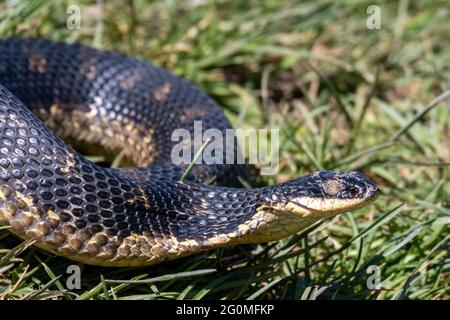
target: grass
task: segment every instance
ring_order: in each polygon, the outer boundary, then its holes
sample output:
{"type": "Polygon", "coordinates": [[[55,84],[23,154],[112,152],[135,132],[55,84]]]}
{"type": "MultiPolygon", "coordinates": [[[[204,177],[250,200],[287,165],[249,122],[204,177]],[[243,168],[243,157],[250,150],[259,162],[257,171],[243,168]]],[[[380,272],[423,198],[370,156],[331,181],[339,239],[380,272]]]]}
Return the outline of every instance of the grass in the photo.
{"type": "Polygon", "coordinates": [[[381,30],[366,29],[367,8],[372,2],[346,0],[338,3],[325,0],[303,2],[270,0],[266,1],[103,1],[10,1],[0,2],[0,36],[36,36],[71,42],[77,42],[134,55],[165,67],[197,84],[223,106],[225,113],[236,127],[280,127],[280,172],[275,176],[264,177],[264,184],[277,183],[315,170],[330,169],[360,170],[377,182],[383,193],[374,205],[351,214],[345,214],[275,243],[242,246],[214,251],[151,267],[110,269],[81,265],[82,287],[78,290],[66,290],[68,260],[47,254],[11,236],[5,228],[0,229],[0,298],[5,299],[397,299],[450,299],[450,226],[450,104],[448,100],[450,61],[448,36],[450,32],[449,9],[446,1],[378,1],[381,11],[381,30]],[[79,4],[82,15],[81,30],[66,30],[66,9],[69,4],[79,4]],[[382,282],[377,284],[375,274],[382,282]]]}

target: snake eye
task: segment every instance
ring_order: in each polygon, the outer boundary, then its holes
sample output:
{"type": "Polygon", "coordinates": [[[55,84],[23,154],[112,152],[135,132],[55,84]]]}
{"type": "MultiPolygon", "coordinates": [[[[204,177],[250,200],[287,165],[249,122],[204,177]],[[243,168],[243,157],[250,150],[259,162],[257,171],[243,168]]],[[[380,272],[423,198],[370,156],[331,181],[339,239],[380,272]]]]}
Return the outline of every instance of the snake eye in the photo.
{"type": "Polygon", "coordinates": [[[354,198],[358,196],[359,194],[359,189],[356,187],[352,186],[347,189],[347,191],[350,196],[350,197],[354,198]]]}

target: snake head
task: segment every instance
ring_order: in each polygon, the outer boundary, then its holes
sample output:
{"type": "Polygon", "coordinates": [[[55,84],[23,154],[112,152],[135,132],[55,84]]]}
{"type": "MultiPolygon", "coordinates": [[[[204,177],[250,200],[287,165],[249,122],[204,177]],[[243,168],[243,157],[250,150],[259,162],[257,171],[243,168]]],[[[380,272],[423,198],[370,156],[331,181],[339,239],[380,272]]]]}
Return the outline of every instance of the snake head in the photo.
{"type": "Polygon", "coordinates": [[[366,205],[376,199],[379,193],[377,186],[364,175],[359,172],[341,172],[321,171],[296,179],[275,187],[270,195],[266,194],[266,203],[270,201],[270,207],[274,208],[275,210],[294,213],[301,216],[319,215],[324,216],[335,214],[342,212],[354,210],[366,205]]]}

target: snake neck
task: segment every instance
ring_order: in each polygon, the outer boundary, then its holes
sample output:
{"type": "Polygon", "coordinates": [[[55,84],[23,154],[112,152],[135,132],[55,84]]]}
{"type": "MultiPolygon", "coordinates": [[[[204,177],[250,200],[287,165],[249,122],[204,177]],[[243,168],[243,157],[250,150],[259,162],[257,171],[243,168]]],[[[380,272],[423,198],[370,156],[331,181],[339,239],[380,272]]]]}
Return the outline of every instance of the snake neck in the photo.
{"type": "Polygon", "coordinates": [[[169,182],[163,179],[153,179],[145,184],[145,190],[151,191],[146,195],[147,201],[157,215],[159,221],[167,219],[168,226],[163,233],[172,235],[178,241],[196,241],[199,247],[221,246],[228,243],[257,243],[278,240],[300,230],[322,218],[317,215],[307,216],[301,216],[285,210],[274,207],[270,205],[275,188],[271,187],[248,189],[243,189],[204,185],[192,182],[183,183],[175,181],[169,182]],[[159,199],[151,197],[158,193],[159,199]]]}

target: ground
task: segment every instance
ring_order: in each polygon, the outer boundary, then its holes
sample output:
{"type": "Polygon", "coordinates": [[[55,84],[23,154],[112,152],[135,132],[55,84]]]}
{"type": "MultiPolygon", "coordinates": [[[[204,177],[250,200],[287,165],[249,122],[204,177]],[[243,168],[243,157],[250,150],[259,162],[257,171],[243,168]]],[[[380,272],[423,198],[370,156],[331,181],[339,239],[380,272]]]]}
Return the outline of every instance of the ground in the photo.
{"type": "Polygon", "coordinates": [[[449,225],[450,221],[450,105],[448,101],[450,54],[450,10],[446,1],[341,1],[239,1],[98,1],[8,1],[0,2],[0,36],[35,36],[80,43],[133,55],[167,68],[197,84],[220,104],[235,127],[280,127],[280,171],[277,175],[263,177],[263,183],[268,185],[318,170],[360,170],[379,184],[382,194],[373,205],[351,214],[345,214],[276,243],[243,246],[210,252],[151,267],[136,269],[110,269],[81,265],[81,289],[67,290],[67,280],[74,271],[66,270],[72,263],[65,259],[47,254],[16,239],[5,230],[0,230],[0,299],[237,299],[450,299],[449,225]],[[79,30],[72,6],[67,12],[68,5],[77,5],[81,15],[79,30]]]}

